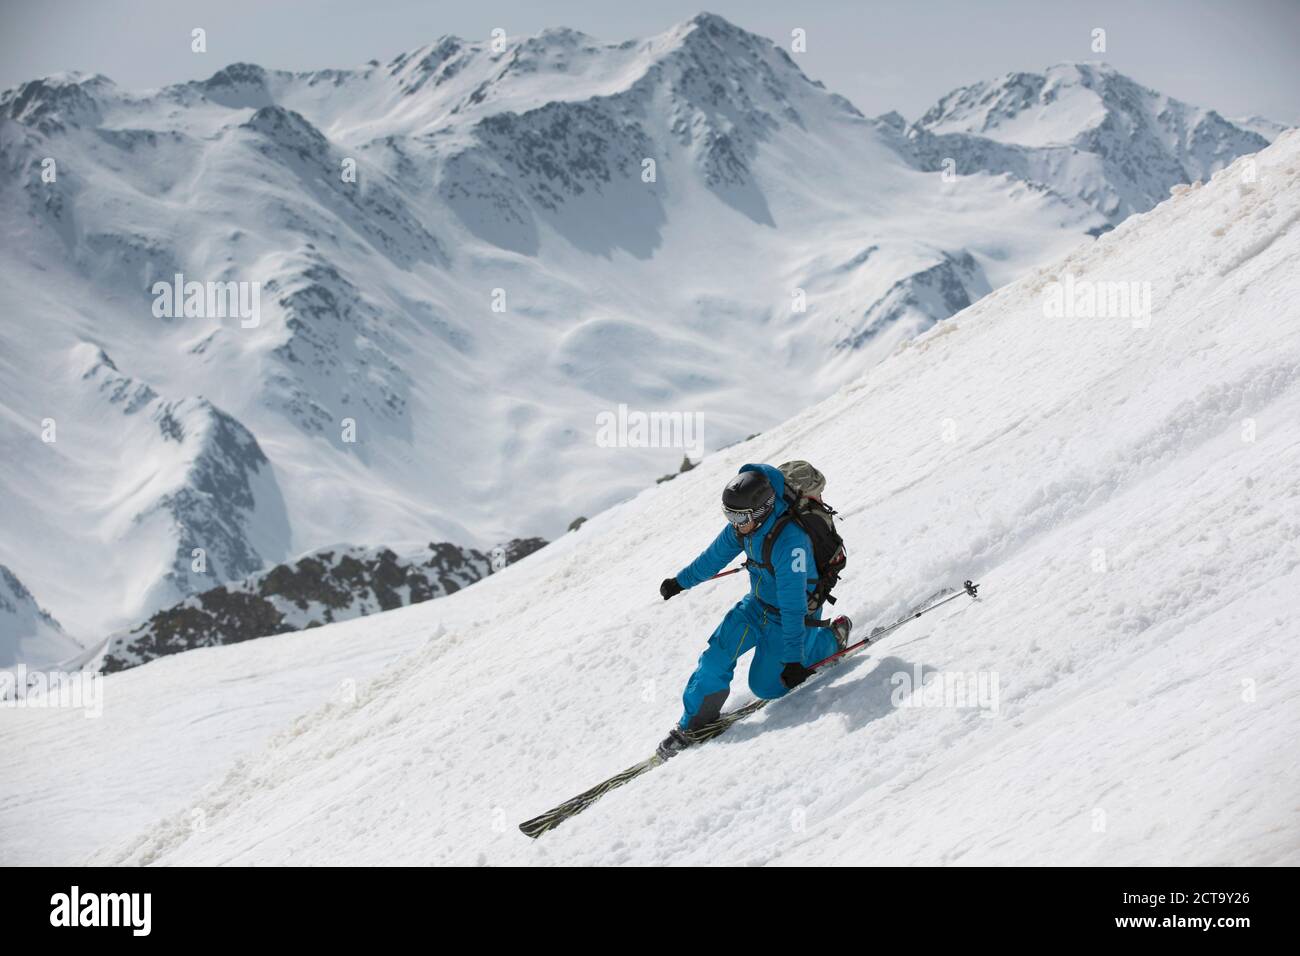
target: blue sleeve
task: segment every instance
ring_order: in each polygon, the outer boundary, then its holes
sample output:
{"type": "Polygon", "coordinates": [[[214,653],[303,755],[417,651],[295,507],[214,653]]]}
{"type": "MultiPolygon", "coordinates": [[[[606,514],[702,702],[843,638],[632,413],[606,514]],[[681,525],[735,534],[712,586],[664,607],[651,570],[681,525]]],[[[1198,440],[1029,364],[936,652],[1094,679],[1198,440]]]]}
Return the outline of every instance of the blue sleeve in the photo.
{"type": "Polygon", "coordinates": [[[740,539],[729,523],[707,548],[689,565],[677,573],[676,579],[683,588],[691,588],[716,574],[741,552],[740,539]]]}
{"type": "Polygon", "coordinates": [[[816,578],[815,561],[810,540],[806,533],[791,523],[784,530],[773,549],[772,562],[776,579],[777,604],[781,614],[782,643],[783,647],[782,662],[802,661],[804,638],[806,627],[808,578],[816,578]]]}

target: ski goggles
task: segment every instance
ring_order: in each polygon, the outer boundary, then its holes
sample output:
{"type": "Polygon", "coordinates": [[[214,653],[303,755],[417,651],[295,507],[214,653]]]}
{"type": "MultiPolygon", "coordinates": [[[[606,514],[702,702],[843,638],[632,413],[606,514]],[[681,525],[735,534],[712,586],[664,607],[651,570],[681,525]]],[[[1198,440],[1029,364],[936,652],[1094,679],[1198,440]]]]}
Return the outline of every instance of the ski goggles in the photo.
{"type": "Polygon", "coordinates": [[[739,527],[749,524],[754,518],[754,514],[753,510],[737,511],[723,507],[723,513],[727,521],[733,526],[739,527]]]}
{"type": "Polygon", "coordinates": [[[752,522],[761,523],[771,512],[774,501],[773,497],[762,508],[737,510],[723,507],[722,511],[726,519],[732,526],[739,527],[747,525],[752,522]]]}

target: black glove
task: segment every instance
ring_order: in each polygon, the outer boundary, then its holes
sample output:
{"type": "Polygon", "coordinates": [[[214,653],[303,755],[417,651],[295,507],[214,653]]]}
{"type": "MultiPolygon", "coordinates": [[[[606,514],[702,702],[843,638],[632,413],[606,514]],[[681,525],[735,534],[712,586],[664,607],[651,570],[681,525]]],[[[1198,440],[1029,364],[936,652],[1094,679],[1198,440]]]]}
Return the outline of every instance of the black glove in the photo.
{"type": "Polygon", "coordinates": [[[660,593],[665,601],[680,593],[684,590],[674,576],[663,580],[660,586],[660,593]]]}
{"type": "Polygon", "coordinates": [[[800,662],[790,662],[785,664],[780,677],[782,684],[788,689],[792,689],[805,681],[814,671],[806,667],[800,662]]]}

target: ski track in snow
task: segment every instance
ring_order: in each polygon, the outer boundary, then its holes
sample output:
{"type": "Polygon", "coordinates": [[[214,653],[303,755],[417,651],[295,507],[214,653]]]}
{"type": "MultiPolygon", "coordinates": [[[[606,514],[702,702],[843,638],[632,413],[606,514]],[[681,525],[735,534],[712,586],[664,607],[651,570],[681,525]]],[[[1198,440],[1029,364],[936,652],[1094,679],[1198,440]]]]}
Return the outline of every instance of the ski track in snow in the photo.
{"type": "MultiPolygon", "coordinates": [[[[308,632],[185,654],[108,678],[104,720],[64,712],[13,712],[0,721],[0,843],[7,861],[182,864],[1300,864],[1297,773],[1300,557],[1300,238],[1300,133],[1288,133],[1258,156],[1258,182],[1243,182],[1243,160],[1047,268],[991,294],[812,409],[593,519],[548,548],[447,599],[308,632]],[[812,459],[828,476],[827,500],[842,507],[851,563],[836,606],[865,628],[890,619],[939,585],[979,579],[983,596],[908,625],[806,689],[621,789],[534,842],[515,826],[645,757],[679,713],[677,697],[709,633],[739,593],[734,576],[662,603],[656,584],[686,563],[718,530],[717,491],[742,462],[812,459]],[[1152,282],[1154,311],[1147,329],[1123,319],[1044,319],[1044,286],[1067,272],[1079,279],[1152,282]],[[995,716],[971,709],[899,706],[894,675],[924,672],[998,674],[1000,695],[995,716]],[[356,700],[326,699],[343,674],[358,680],[356,700]],[[220,735],[211,714],[224,708],[244,721],[220,735]],[[1099,547],[1108,569],[1092,570],[1099,547]]],[[[741,664],[730,705],[749,699],[741,664]]]]}

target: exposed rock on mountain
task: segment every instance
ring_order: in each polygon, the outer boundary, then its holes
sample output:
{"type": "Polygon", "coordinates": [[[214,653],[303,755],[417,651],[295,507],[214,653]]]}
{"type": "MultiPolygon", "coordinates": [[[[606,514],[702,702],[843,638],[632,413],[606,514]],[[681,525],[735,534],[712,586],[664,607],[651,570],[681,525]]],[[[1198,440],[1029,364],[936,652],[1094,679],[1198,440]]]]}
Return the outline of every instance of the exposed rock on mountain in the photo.
{"type": "Polygon", "coordinates": [[[239,582],[207,590],[152,615],[142,626],[110,637],[91,665],[106,673],[137,666],[155,658],[195,648],[227,644],[313,627],[415,604],[455,592],[524,557],[547,544],[541,538],[513,539],[488,554],[447,543],[431,543],[420,553],[402,556],[387,548],[330,547],[274,567],[239,582]]]}

